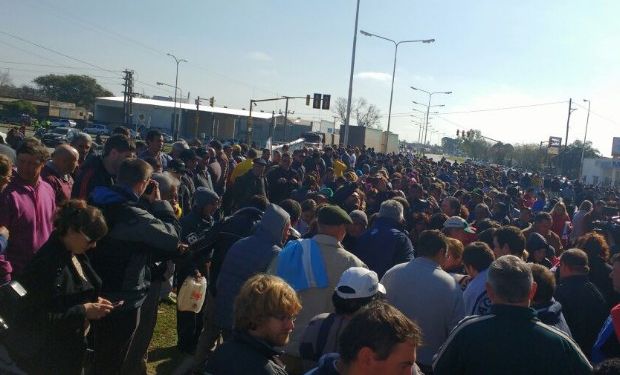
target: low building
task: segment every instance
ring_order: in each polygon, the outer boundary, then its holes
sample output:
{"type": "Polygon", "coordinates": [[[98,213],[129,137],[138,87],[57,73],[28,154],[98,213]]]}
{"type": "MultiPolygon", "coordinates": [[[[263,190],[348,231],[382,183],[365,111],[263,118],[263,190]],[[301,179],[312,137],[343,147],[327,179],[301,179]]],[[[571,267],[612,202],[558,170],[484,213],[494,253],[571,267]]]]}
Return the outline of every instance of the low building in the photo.
{"type": "Polygon", "coordinates": [[[620,186],[620,159],[604,158],[587,158],[583,160],[582,171],[580,178],[585,184],[599,186],[620,186]]]}
{"type": "Polygon", "coordinates": [[[51,100],[34,100],[6,97],[0,97],[0,109],[4,103],[5,104],[16,101],[21,100],[29,102],[35,106],[37,110],[37,113],[35,117],[42,119],[52,118],[53,119],[58,118],[75,120],[79,122],[88,120],[88,110],[83,107],[78,107],[75,103],[71,103],[51,100]]]}

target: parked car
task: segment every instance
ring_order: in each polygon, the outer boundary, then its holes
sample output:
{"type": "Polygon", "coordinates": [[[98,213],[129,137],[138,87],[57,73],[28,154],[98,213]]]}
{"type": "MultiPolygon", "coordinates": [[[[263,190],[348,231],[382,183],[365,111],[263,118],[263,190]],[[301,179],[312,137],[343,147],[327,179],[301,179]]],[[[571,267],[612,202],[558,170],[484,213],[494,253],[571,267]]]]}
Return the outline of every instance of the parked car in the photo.
{"type": "Polygon", "coordinates": [[[51,129],[46,133],[42,135],[41,139],[42,143],[48,147],[55,147],[61,144],[65,143],[69,143],[73,138],[79,131],[75,129],[67,127],[57,127],[52,129],[51,129]]]}
{"type": "Polygon", "coordinates": [[[88,127],[83,129],[84,132],[88,134],[97,135],[110,135],[110,131],[105,125],[101,124],[92,124],[88,127]]]}
{"type": "Polygon", "coordinates": [[[66,127],[75,128],[77,124],[76,121],[68,119],[59,119],[51,122],[51,126],[54,127],[66,127]]]}

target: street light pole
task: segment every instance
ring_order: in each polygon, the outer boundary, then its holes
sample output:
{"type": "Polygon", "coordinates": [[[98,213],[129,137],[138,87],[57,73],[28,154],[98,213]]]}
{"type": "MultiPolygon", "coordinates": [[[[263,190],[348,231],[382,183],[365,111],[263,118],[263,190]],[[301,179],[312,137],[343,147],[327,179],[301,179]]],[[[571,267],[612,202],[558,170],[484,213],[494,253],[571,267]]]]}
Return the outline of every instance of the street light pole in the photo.
{"type": "Polygon", "coordinates": [[[581,180],[581,175],[583,171],[583,165],[587,136],[589,120],[590,112],[590,108],[591,104],[590,100],[586,99],[583,99],[584,102],[588,102],[588,109],[586,121],[586,125],[585,130],[581,156],[580,163],[580,168],[579,177],[581,180]]]}
{"type": "Polygon", "coordinates": [[[351,105],[352,99],[353,79],[355,62],[356,46],[356,42],[358,26],[360,0],[357,0],[356,13],[355,20],[354,33],[351,64],[349,86],[348,93],[347,106],[345,118],[345,127],[343,144],[346,148],[348,146],[349,126],[350,119],[351,105]]]}
{"type": "Polygon", "coordinates": [[[170,53],[166,54],[171,57],[175,60],[176,64],[175,88],[174,107],[173,136],[175,141],[178,140],[178,134],[179,130],[178,127],[177,108],[176,104],[177,98],[178,83],[179,65],[182,62],[187,62],[187,60],[178,58],[174,55],[170,53]]]}
{"type": "Polygon", "coordinates": [[[428,96],[428,103],[427,108],[425,125],[424,138],[424,144],[426,144],[427,135],[428,131],[428,123],[429,113],[431,105],[431,101],[432,95],[437,94],[445,94],[447,95],[452,94],[452,91],[435,92],[431,92],[411,86],[412,90],[420,91],[426,93],[428,96]]]}
{"type": "Polygon", "coordinates": [[[418,42],[425,43],[431,43],[435,41],[435,39],[408,40],[399,41],[397,42],[393,40],[379,35],[364,31],[365,30],[360,30],[360,34],[371,37],[376,37],[390,42],[394,44],[394,50],[393,71],[392,75],[390,97],[388,115],[388,119],[387,128],[384,146],[383,151],[387,153],[387,149],[388,145],[390,128],[391,122],[391,113],[392,107],[394,86],[395,76],[395,72],[397,60],[397,54],[399,45],[405,43],[414,43],[418,42]]]}

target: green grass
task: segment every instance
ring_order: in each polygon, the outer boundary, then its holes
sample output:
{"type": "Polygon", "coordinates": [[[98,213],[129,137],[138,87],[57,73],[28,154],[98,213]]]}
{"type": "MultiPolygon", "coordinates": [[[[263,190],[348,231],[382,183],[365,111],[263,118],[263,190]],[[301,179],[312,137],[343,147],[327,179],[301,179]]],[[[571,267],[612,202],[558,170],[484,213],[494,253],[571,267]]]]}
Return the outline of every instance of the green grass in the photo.
{"type": "Polygon", "coordinates": [[[176,328],[176,305],[168,303],[161,303],[158,308],[158,313],[157,322],[151,342],[149,347],[147,369],[148,374],[168,374],[172,373],[174,369],[178,367],[181,362],[185,357],[176,348],[177,337],[176,328]]]}

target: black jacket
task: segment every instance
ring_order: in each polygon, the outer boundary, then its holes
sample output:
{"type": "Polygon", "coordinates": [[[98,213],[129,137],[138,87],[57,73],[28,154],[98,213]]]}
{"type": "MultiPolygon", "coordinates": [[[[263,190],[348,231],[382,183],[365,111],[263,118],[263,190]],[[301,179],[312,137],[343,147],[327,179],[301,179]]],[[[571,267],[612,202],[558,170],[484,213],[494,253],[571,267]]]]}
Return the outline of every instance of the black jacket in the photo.
{"type": "Polygon", "coordinates": [[[7,339],[6,346],[10,349],[12,358],[25,370],[33,374],[79,374],[86,346],[85,340],[86,316],[83,304],[96,301],[102,282],[91,266],[88,257],[84,254],[76,256],[87,280],[81,279],[72,263],[72,253],[66,249],[54,231],[48,241],[43,245],[18,279],[27,291],[27,295],[17,309],[19,315],[11,335],[7,339]]]}
{"type": "Polygon", "coordinates": [[[561,279],[559,284],[555,292],[555,299],[560,302],[563,308],[563,313],[574,339],[579,345],[584,353],[589,357],[594,343],[601,328],[609,313],[606,301],[594,284],[589,281],[587,275],[579,275],[561,279]]]}
{"type": "Polygon", "coordinates": [[[90,195],[96,186],[102,186],[111,187],[114,183],[115,176],[110,175],[105,168],[103,162],[103,156],[97,155],[92,155],[87,158],[77,173],[72,190],[72,198],[87,199],[90,195]]]}
{"type": "Polygon", "coordinates": [[[152,204],[152,214],[138,206],[138,197],[128,189],[120,186],[113,186],[112,188],[100,187],[95,189],[92,198],[92,203],[103,211],[110,232],[97,245],[91,256],[93,267],[102,279],[102,295],[111,301],[125,301],[120,309],[130,309],[140,307],[146,296],[150,283],[150,264],[156,261],[170,260],[178,256],[179,234],[180,229],[171,206],[167,201],[158,201],[152,204]]]}
{"type": "Polygon", "coordinates": [[[207,363],[206,373],[209,375],[287,375],[284,366],[278,356],[280,353],[267,343],[252,336],[245,332],[235,331],[231,340],[218,347],[207,363]]]}
{"type": "Polygon", "coordinates": [[[589,259],[590,271],[588,275],[589,279],[598,289],[606,300],[610,309],[620,301],[620,295],[614,291],[610,275],[613,267],[607,263],[600,257],[594,257],[589,259]]]}
{"type": "Polygon", "coordinates": [[[434,358],[433,367],[435,375],[513,374],[544,375],[575,375],[590,374],[592,369],[587,359],[574,342],[561,331],[541,323],[536,317],[536,313],[531,308],[503,305],[493,305],[490,314],[482,316],[477,315],[466,317],[454,328],[448,338],[434,358]]]}
{"type": "Polygon", "coordinates": [[[229,194],[226,194],[230,201],[226,203],[227,208],[234,209],[245,206],[254,195],[259,195],[266,196],[267,186],[267,179],[263,176],[257,177],[251,169],[248,172],[237,178],[229,194]]]}
{"type": "Polygon", "coordinates": [[[295,185],[292,181],[298,178],[297,172],[291,169],[285,170],[281,166],[277,166],[267,173],[268,191],[268,196],[270,201],[277,204],[278,203],[285,199],[290,198],[292,191],[299,187],[300,180],[295,185]],[[285,182],[280,183],[279,179],[284,179],[285,182]]]}

